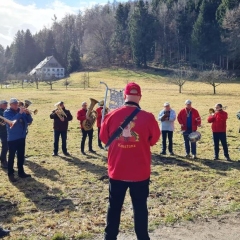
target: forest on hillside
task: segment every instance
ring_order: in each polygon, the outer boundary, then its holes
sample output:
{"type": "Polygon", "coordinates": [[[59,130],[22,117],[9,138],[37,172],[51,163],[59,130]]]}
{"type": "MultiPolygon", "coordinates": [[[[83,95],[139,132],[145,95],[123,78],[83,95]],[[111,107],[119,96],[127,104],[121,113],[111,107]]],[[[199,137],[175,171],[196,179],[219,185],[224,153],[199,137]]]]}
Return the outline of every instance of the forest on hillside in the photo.
{"type": "Polygon", "coordinates": [[[0,45],[0,80],[4,82],[9,74],[26,73],[34,67],[47,56],[53,55],[69,73],[90,67],[133,66],[144,68],[150,65],[155,67],[176,68],[183,66],[204,70],[210,69],[213,64],[222,70],[240,70],[240,0],[156,0],[144,1],[140,0],[123,3],[114,2],[103,5],[97,5],[75,15],[68,14],[60,21],[55,14],[50,28],[43,28],[34,35],[28,30],[19,30],[10,46],[4,47],[0,45]],[[74,64],[75,59],[78,64],[74,64]]]}

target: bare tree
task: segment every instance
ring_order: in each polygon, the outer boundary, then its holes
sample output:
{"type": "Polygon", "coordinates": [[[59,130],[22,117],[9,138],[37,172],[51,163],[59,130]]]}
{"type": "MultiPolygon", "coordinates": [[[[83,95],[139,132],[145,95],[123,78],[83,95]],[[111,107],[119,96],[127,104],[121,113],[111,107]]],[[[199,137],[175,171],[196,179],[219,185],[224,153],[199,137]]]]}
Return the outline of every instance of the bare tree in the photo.
{"type": "Polygon", "coordinates": [[[66,78],[63,84],[66,88],[67,91],[69,84],[70,86],[71,81],[70,83],[69,78],[66,78]]]}
{"type": "Polygon", "coordinates": [[[50,90],[53,90],[53,84],[57,83],[56,82],[55,80],[57,79],[53,76],[51,78],[44,81],[46,84],[50,86],[50,90]]]}
{"type": "Polygon", "coordinates": [[[215,64],[213,64],[212,69],[209,71],[204,71],[199,73],[199,80],[203,82],[212,86],[213,88],[213,94],[216,94],[216,88],[220,85],[225,82],[225,83],[231,81],[233,78],[233,76],[229,76],[228,72],[221,70],[219,70],[217,69],[215,64]]]}
{"type": "Polygon", "coordinates": [[[190,69],[186,69],[183,67],[179,68],[181,69],[176,70],[174,74],[169,80],[169,82],[178,86],[179,88],[179,93],[182,93],[182,89],[184,84],[194,76],[194,72],[190,69]]]}

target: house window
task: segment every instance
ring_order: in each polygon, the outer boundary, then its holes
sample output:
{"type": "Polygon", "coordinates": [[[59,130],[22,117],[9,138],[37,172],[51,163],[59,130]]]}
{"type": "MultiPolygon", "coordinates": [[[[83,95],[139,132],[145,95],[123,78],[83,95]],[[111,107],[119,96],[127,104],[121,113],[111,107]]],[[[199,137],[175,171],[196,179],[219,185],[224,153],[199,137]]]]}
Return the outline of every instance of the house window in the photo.
{"type": "Polygon", "coordinates": [[[59,71],[59,69],[56,70],[59,71]]]}
{"type": "Polygon", "coordinates": [[[50,71],[50,69],[47,69],[47,71],[50,71]]]}
{"type": "Polygon", "coordinates": [[[52,69],[52,71],[55,71],[55,69],[52,69]]]}
{"type": "Polygon", "coordinates": [[[63,69],[60,70],[63,71],[63,69]]]}

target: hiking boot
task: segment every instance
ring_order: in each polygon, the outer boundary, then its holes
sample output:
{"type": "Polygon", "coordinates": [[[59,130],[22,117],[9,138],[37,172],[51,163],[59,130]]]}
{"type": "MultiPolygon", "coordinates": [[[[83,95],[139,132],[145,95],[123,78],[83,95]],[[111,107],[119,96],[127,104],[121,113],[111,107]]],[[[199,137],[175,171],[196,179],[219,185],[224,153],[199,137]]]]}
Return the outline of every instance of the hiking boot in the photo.
{"type": "Polygon", "coordinates": [[[52,156],[58,156],[58,153],[54,153],[53,151],[52,156]]]}
{"type": "Polygon", "coordinates": [[[67,152],[63,152],[63,153],[65,156],[69,156],[71,155],[67,152]]]}
{"type": "Polygon", "coordinates": [[[166,153],[167,152],[164,151],[160,152],[160,155],[166,155],[166,153]]]}
{"type": "Polygon", "coordinates": [[[16,182],[17,180],[14,175],[15,174],[12,174],[8,176],[10,182],[16,182]]]}
{"type": "Polygon", "coordinates": [[[219,157],[214,157],[213,160],[215,161],[219,160],[219,157]]]}
{"type": "Polygon", "coordinates": [[[30,174],[22,173],[17,175],[21,178],[30,178],[32,176],[30,174]]]}
{"type": "Polygon", "coordinates": [[[81,151],[82,155],[86,155],[87,154],[83,151],[81,151]]]}
{"type": "Polygon", "coordinates": [[[170,152],[170,156],[174,156],[175,154],[172,152],[170,152]]]}
{"type": "Polygon", "coordinates": [[[232,159],[231,161],[230,157],[226,157],[226,161],[230,161],[231,163],[232,159]]]}
{"type": "Polygon", "coordinates": [[[94,153],[95,155],[96,151],[92,150],[89,150],[90,153],[94,153]]]}
{"type": "Polygon", "coordinates": [[[2,228],[0,228],[0,238],[2,238],[9,235],[10,233],[10,231],[8,230],[6,230],[2,228]]]}

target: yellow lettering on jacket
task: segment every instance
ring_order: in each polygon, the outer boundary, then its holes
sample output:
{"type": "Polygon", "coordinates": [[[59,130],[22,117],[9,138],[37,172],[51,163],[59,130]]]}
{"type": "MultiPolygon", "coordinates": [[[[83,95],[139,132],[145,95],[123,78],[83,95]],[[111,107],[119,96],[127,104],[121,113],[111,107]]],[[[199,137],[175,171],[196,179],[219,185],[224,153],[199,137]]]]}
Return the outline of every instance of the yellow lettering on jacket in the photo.
{"type": "Polygon", "coordinates": [[[118,147],[126,149],[135,148],[136,148],[136,145],[134,144],[124,144],[118,143],[118,147]]]}

